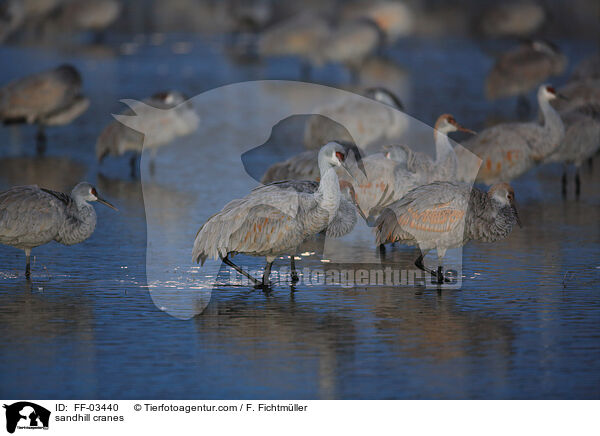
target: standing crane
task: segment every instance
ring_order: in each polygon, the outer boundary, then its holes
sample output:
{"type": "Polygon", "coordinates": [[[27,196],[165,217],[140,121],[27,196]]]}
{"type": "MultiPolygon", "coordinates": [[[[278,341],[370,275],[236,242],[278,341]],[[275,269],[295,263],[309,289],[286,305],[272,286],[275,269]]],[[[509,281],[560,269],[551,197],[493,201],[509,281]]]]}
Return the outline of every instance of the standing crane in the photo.
{"type": "MultiPolygon", "coordinates": [[[[272,265],[276,257],[282,254],[292,254],[292,278],[297,279],[293,262],[294,254],[300,244],[310,237],[324,231],[329,236],[338,237],[350,231],[356,222],[355,207],[342,198],[337,174],[334,168],[343,167],[348,171],[352,171],[346,163],[348,149],[337,143],[331,141],[321,148],[318,158],[321,177],[316,190],[314,182],[285,181],[257,187],[244,198],[231,201],[222,210],[211,217],[207,221],[200,229],[195,237],[192,256],[193,261],[204,263],[207,258],[220,259],[225,263],[249,279],[258,287],[269,288],[269,277],[272,265]],[[231,261],[230,257],[239,253],[255,256],[265,256],[267,261],[261,282],[231,261]]],[[[362,169],[358,150],[354,150],[358,167],[362,169]]]]}
{"type": "Polygon", "coordinates": [[[73,245],[84,241],[90,237],[94,231],[96,224],[96,213],[90,202],[96,201],[113,209],[117,210],[112,204],[100,197],[95,187],[86,182],[81,182],[74,187],[70,195],[42,188],[35,185],[14,187],[6,191],[0,193],[0,244],[11,246],[25,251],[26,257],[26,278],[30,279],[30,255],[33,248],[55,241],[65,245],[73,245]]]}
{"type": "Polygon", "coordinates": [[[406,245],[419,246],[421,254],[414,263],[420,269],[431,274],[439,284],[449,280],[444,278],[442,262],[447,249],[461,247],[471,240],[493,242],[506,238],[510,233],[515,224],[521,225],[516,207],[513,187],[505,183],[499,183],[492,186],[487,193],[469,185],[450,182],[435,182],[412,189],[401,199],[388,206],[377,219],[375,228],[376,244],[399,242],[406,245]],[[428,269],[423,262],[423,258],[433,249],[437,250],[438,266],[437,270],[428,269]]]}
{"type": "MultiPolygon", "coordinates": [[[[555,109],[551,106],[550,101],[560,96],[552,86],[543,85],[539,88],[537,96],[539,106],[544,119],[542,126],[536,121],[521,123],[503,123],[484,130],[469,140],[463,142],[463,146],[482,159],[482,166],[476,180],[490,185],[494,183],[517,178],[534,166],[542,161],[559,146],[564,137],[565,131],[562,119],[555,109]]],[[[462,173],[457,179],[468,182],[462,173]]],[[[457,154],[459,162],[461,161],[460,150],[457,154]]],[[[462,168],[459,164],[459,173],[462,168]]]]}
{"type": "Polygon", "coordinates": [[[88,98],[81,94],[82,80],[81,76],[75,67],[65,64],[51,70],[38,73],[11,82],[0,89],[0,119],[6,124],[20,123],[35,124],[39,127],[36,137],[38,154],[44,153],[46,144],[45,126],[67,125],[86,111],[90,103],[88,98]]]}

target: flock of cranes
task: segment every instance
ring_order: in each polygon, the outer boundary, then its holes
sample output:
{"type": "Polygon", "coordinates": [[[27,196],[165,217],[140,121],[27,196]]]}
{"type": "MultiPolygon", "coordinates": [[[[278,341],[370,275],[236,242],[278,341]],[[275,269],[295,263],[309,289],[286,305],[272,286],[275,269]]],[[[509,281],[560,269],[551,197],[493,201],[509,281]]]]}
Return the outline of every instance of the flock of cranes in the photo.
{"type": "MultiPolygon", "coordinates": [[[[443,270],[443,259],[448,249],[460,247],[472,240],[495,242],[508,236],[515,225],[521,225],[512,188],[508,183],[540,163],[559,162],[577,167],[575,182],[577,196],[580,192],[579,167],[600,148],[600,62],[596,56],[579,65],[565,86],[558,90],[542,81],[565,72],[566,58],[554,44],[539,40],[526,42],[499,57],[484,85],[488,98],[521,97],[537,87],[539,117],[527,122],[504,123],[476,132],[460,125],[452,114],[440,114],[434,125],[435,159],[417,148],[392,142],[407,128],[400,99],[384,87],[367,88],[361,93],[371,100],[351,99],[317,109],[321,116],[309,118],[302,135],[307,150],[267,169],[261,180],[263,184],[242,198],[231,201],[202,225],[193,242],[193,261],[204,263],[207,258],[220,259],[259,286],[268,289],[271,268],[278,255],[290,255],[293,282],[298,280],[293,257],[302,243],[320,233],[336,238],[352,232],[360,216],[373,229],[375,245],[397,242],[420,247],[421,253],[414,264],[441,283],[448,280],[443,270]],[[238,253],[267,258],[262,280],[253,277],[231,260],[238,253]],[[471,186],[470,166],[465,163],[474,152],[482,162],[475,181],[490,186],[487,192],[471,186]],[[447,135],[458,130],[473,135],[454,148],[447,135]],[[439,263],[435,269],[426,267],[423,256],[436,249],[439,263]],[[375,114],[360,106],[377,101],[384,110],[375,114]],[[351,138],[344,127],[359,124],[360,138],[351,138]],[[326,121],[329,117],[341,120],[339,130],[326,121]]],[[[321,17],[308,14],[297,16],[265,30],[256,41],[260,56],[297,55],[309,66],[333,61],[347,66],[354,74],[369,55],[406,33],[409,25],[403,4],[385,2],[361,9],[333,26],[321,17]]],[[[68,195],[35,186],[18,186],[0,193],[0,243],[22,249],[26,255],[26,277],[30,277],[30,250],[53,240],[68,246],[89,239],[96,225],[96,214],[90,202],[99,202],[113,208],[89,183],[81,182],[68,195]]],[[[123,100],[129,107],[99,133],[95,148],[99,163],[108,156],[131,155],[131,174],[135,177],[136,163],[143,145],[151,151],[151,170],[156,149],[197,130],[201,122],[191,101],[179,91],[159,92],[140,102],[123,100]]],[[[46,149],[45,127],[72,123],[88,109],[90,101],[82,92],[82,76],[71,64],[18,79],[0,88],[0,120],[6,124],[23,123],[38,125],[37,150],[41,155],[46,149]]],[[[566,192],[566,170],[561,183],[566,192]]]]}

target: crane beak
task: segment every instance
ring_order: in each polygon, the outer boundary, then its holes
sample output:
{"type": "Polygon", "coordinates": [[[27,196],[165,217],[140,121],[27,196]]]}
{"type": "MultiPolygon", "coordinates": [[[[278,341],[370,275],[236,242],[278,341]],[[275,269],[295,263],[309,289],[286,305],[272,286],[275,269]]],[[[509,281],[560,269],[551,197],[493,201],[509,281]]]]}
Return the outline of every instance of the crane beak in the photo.
{"type": "Polygon", "coordinates": [[[98,196],[96,196],[97,200],[96,201],[116,211],[118,211],[118,209],[113,205],[107,201],[102,198],[98,196]]]}
{"type": "Polygon", "coordinates": [[[353,204],[358,211],[361,216],[362,217],[366,220],[367,219],[364,213],[360,207],[357,200],[356,195],[356,193],[352,184],[352,183],[348,182],[344,180],[339,180],[340,190],[345,189],[347,188],[349,191],[349,195],[353,204]]]}
{"type": "Polygon", "coordinates": [[[556,96],[561,99],[565,101],[569,101],[570,99],[563,94],[559,93],[556,93],[556,96]]]}
{"type": "Polygon", "coordinates": [[[461,125],[457,123],[456,126],[457,130],[459,131],[466,132],[471,134],[476,135],[476,132],[461,125]]]}
{"type": "MultiPolygon", "coordinates": [[[[353,152],[357,166],[361,171],[366,179],[367,177],[366,171],[364,165],[362,161],[362,156],[360,151],[358,147],[354,144],[346,144],[346,146],[347,150],[351,150],[353,152]]],[[[350,174],[354,179],[358,184],[358,182],[354,176],[354,175],[350,174]]],[[[346,170],[349,172],[347,167],[346,170]]]]}
{"type": "Polygon", "coordinates": [[[359,214],[364,220],[366,222],[368,222],[368,218],[366,216],[364,212],[359,205],[354,195],[353,198],[353,202],[359,214]]]}
{"type": "Polygon", "coordinates": [[[342,168],[347,172],[357,185],[361,184],[360,183],[358,180],[347,165],[344,163],[341,164],[342,168]]]}

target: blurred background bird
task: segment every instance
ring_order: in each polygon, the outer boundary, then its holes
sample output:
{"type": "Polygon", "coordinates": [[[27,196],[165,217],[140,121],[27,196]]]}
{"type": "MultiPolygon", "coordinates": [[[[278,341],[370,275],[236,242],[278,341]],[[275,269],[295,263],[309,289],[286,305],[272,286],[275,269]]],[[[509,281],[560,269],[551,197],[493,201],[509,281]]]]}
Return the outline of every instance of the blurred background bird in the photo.
{"type": "Polygon", "coordinates": [[[5,124],[24,123],[37,125],[38,129],[36,137],[38,154],[42,154],[45,150],[46,139],[45,126],[65,125],[72,122],[86,111],[90,103],[89,99],[81,93],[82,83],[81,75],[76,68],[70,65],[62,65],[54,69],[17,79],[0,88],[0,118],[5,124]]]}

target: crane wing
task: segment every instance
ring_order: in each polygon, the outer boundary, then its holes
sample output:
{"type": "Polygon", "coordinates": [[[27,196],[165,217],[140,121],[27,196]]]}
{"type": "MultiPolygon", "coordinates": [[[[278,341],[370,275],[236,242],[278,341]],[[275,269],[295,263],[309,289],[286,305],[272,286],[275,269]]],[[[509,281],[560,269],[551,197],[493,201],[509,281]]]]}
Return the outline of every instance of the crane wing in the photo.
{"type": "Polygon", "coordinates": [[[65,194],[44,190],[33,185],[16,187],[0,193],[0,243],[18,246],[25,246],[30,245],[34,246],[53,240],[65,218],[65,201],[71,201],[65,194]]]}
{"type": "Polygon", "coordinates": [[[376,237],[379,244],[401,240],[413,240],[420,241],[426,238],[430,238],[455,231],[464,223],[464,218],[467,212],[470,188],[466,185],[447,182],[435,182],[430,184],[418,187],[408,192],[402,199],[395,202],[385,209],[376,222],[376,237]]]}
{"type": "Polygon", "coordinates": [[[311,189],[313,182],[278,182],[257,187],[244,198],[232,200],[219,212],[209,218],[199,231],[194,242],[193,260],[203,262],[209,257],[216,259],[224,256],[231,252],[254,253],[258,254],[294,245],[295,239],[301,241],[303,237],[301,224],[295,219],[299,212],[300,205],[307,209],[316,206],[316,201],[312,195],[308,195],[306,191],[311,189]]]}
{"type": "Polygon", "coordinates": [[[17,118],[25,118],[30,114],[43,115],[51,112],[65,105],[65,101],[73,97],[78,90],[74,88],[72,84],[65,83],[54,71],[50,71],[15,81],[7,85],[0,93],[0,111],[6,119],[17,118]]]}

